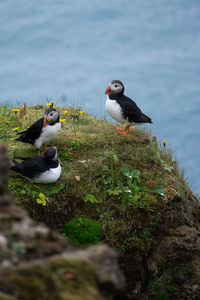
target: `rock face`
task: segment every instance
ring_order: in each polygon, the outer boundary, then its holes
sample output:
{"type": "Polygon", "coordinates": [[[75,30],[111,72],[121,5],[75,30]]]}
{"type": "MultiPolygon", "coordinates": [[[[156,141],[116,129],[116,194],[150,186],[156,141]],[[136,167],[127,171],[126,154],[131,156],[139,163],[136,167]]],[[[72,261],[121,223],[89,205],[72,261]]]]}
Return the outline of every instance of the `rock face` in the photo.
{"type": "Polygon", "coordinates": [[[31,220],[26,211],[13,204],[12,200],[6,190],[8,162],[6,153],[6,149],[2,146],[0,150],[0,300],[23,300],[35,300],[39,299],[58,300],[85,299],[89,300],[112,299],[116,291],[124,287],[124,278],[118,267],[117,258],[115,251],[105,245],[86,247],[79,249],[73,247],[68,243],[67,239],[53,232],[44,225],[37,225],[31,220]]]}
{"type": "Polygon", "coordinates": [[[164,216],[164,221],[160,229],[160,237],[157,243],[153,248],[146,261],[148,270],[150,274],[154,274],[154,283],[150,285],[152,293],[156,299],[200,299],[200,237],[199,208],[199,204],[195,198],[189,195],[190,198],[180,199],[178,198],[173,200],[173,209],[164,216]]]}
{"type": "Polygon", "coordinates": [[[127,285],[127,292],[117,299],[140,299],[145,300],[149,299],[154,300],[168,300],[175,299],[183,300],[200,299],[200,239],[199,204],[192,194],[187,194],[184,198],[175,198],[168,203],[168,210],[160,211],[160,215],[161,221],[157,230],[154,234],[154,243],[147,253],[142,255],[139,251],[134,253],[128,252],[129,256],[121,261],[121,267],[126,275],[127,285]],[[130,266],[128,269],[128,261],[130,266]]]}

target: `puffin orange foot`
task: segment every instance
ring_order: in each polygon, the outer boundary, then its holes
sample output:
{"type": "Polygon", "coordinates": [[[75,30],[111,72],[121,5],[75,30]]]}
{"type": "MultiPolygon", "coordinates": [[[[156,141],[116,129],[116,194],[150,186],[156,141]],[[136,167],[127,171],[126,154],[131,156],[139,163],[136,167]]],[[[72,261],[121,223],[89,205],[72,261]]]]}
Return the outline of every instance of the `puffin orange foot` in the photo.
{"type": "Polygon", "coordinates": [[[120,134],[124,134],[125,135],[129,133],[129,126],[126,126],[124,129],[120,128],[116,128],[117,132],[120,134]]]}
{"type": "Polygon", "coordinates": [[[126,131],[125,131],[120,134],[126,135],[129,133],[126,131]]]}
{"type": "Polygon", "coordinates": [[[47,149],[45,144],[43,144],[44,150],[45,153],[47,149]]]}
{"type": "Polygon", "coordinates": [[[119,134],[123,134],[124,130],[123,128],[116,128],[116,130],[119,134]]]}
{"type": "Polygon", "coordinates": [[[121,130],[119,131],[124,131],[124,128],[116,128],[117,131],[121,130]]]}

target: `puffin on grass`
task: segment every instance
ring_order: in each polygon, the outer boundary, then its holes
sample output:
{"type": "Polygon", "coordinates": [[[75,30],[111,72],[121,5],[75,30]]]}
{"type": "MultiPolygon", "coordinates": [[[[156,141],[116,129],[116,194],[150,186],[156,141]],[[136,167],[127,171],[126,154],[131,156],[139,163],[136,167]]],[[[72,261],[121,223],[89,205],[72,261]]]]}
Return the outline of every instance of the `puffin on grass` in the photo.
{"type": "Polygon", "coordinates": [[[15,165],[10,168],[10,169],[16,172],[16,173],[32,182],[37,183],[42,183],[44,184],[53,183],[58,180],[61,174],[61,167],[59,161],[58,163],[57,155],[57,151],[56,147],[51,147],[46,150],[46,151],[43,156],[36,156],[24,158],[19,158],[24,161],[20,163],[15,160],[13,160],[13,164],[15,165]]]}
{"type": "Polygon", "coordinates": [[[55,108],[52,107],[47,109],[46,108],[44,118],[42,118],[38,120],[30,126],[27,130],[18,133],[16,134],[21,135],[15,140],[27,143],[32,144],[36,147],[38,151],[38,155],[40,155],[40,148],[43,143],[44,149],[44,151],[46,151],[46,147],[45,143],[47,143],[54,139],[60,130],[61,126],[59,114],[55,108]]]}
{"type": "Polygon", "coordinates": [[[119,134],[128,134],[131,125],[132,126],[147,123],[152,123],[151,119],[143,113],[133,100],[124,95],[124,86],[122,82],[118,80],[113,80],[108,86],[105,92],[108,96],[107,95],[106,105],[105,105],[107,113],[116,121],[125,125],[124,129],[120,128],[116,128],[119,134]]]}

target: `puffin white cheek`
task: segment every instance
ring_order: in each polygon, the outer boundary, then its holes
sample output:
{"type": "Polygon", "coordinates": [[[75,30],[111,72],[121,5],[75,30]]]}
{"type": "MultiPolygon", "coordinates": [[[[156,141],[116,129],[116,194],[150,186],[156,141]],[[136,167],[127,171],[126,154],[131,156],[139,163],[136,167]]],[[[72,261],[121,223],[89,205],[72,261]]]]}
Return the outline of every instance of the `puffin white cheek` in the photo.
{"type": "Polygon", "coordinates": [[[58,119],[58,112],[56,112],[52,115],[48,116],[48,120],[49,122],[53,122],[56,121],[57,117],[58,119]]]}
{"type": "Polygon", "coordinates": [[[117,86],[113,85],[112,84],[111,89],[114,93],[120,93],[122,89],[122,87],[121,86],[117,86]]]}

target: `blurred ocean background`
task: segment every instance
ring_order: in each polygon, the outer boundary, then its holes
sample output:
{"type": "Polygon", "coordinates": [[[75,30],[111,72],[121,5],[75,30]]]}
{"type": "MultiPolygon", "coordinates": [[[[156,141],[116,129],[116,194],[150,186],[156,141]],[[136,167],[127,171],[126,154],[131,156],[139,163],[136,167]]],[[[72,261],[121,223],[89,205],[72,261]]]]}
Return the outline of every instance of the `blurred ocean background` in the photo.
{"type": "Polygon", "coordinates": [[[25,102],[29,104],[46,103],[47,98],[61,105],[77,104],[82,106],[85,111],[99,117],[109,118],[104,109],[105,98],[104,92],[111,79],[119,79],[125,84],[125,94],[135,100],[141,109],[153,119],[153,125],[146,126],[161,140],[165,139],[168,148],[172,148],[181,168],[185,168],[185,177],[194,192],[200,194],[200,2],[196,0],[156,0],[152,1],[146,0],[81,0],[77,1],[69,0],[36,0],[32,1],[22,0],[0,0],[0,103],[8,102],[14,105],[25,102]]]}

